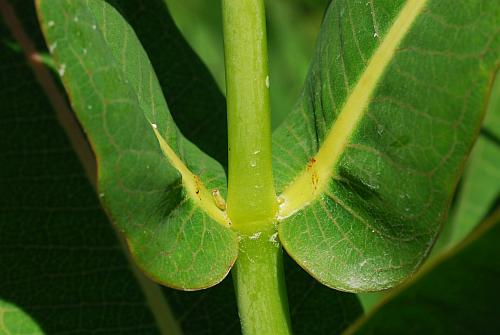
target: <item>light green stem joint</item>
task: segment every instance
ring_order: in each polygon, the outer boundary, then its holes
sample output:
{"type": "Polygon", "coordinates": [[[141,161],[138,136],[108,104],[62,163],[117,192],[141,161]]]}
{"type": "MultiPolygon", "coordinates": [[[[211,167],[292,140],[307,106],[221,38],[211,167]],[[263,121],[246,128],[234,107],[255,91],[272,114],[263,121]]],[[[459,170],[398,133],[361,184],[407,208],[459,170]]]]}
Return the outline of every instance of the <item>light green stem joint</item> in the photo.
{"type": "Polygon", "coordinates": [[[269,85],[264,0],[222,0],[223,14],[228,121],[229,165],[227,211],[232,223],[232,227],[241,237],[239,255],[233,270],[239,313],[244,335],[291,334],[291,330],[283,269],[282,250],[277,239],[276,226],[276,213],[278,207],[272,174],[271,131],[269,104],[269,85]]]}

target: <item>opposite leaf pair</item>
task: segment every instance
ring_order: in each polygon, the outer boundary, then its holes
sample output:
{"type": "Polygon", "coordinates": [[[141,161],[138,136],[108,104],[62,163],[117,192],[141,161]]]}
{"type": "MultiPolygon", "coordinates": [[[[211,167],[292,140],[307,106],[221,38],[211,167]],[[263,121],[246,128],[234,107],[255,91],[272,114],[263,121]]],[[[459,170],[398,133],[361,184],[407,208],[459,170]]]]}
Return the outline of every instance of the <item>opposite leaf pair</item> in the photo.
{"type": "MultiPolygon", "coordinates": [[[[273,169],[277,191],[284,201],[277,214],[280,241],[291,256],[317,279],[328,286],[347,291],[369,291],[391,287],[415,271],[429,251],[446,215],[448,204],[483,115],[485,99],[499,53],[495,24],[499,15],[497,7],[492,1],[463,2],[434,0],[385,1],[354,3],[346,0],[332,2],[325,15],[316,51],[303,92],[294,111],[276,132],[273,139],[273,169]]],[[[216,284],[226,276],[238,254],[238,235],[225,224],[225,214],[211,197],[210,190],[215,189],[226,195],[226,177],[223,166],[185,139],[175,124],[148,58],[131,28],[116,9],[104,1],[56,1],[40,0],[38,10],[44,32],[75,110],[92,143],[99,162],[99,185],[103,200],[113,220],[126,236],[136,261],[151,277],[165,285],[187,290],[204,288],[216,284]]]]}

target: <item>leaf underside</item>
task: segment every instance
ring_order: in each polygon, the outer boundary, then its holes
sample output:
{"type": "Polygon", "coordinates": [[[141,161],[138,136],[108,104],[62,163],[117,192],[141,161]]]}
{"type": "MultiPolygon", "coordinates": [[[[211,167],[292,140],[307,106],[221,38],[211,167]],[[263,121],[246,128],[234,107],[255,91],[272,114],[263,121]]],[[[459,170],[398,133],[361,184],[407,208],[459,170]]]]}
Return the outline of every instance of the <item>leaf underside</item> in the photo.
{"type": "MultiPolygon", "coordinates": [[[[6,43],[0,45],[0,57],[5,65],[5,80],[0,88],[3,104],[1,124],[4,138],[10,139],[1,154],[7,159],[0,169],[1,198],[0,221],[0,262],[4,271],[0,271],[0,334],[50,334],[70,332],[86,335],[90,330],[103,333],[152,334],[164,331],[168,334],[176,334],[172,321],[178,322],[183,334],[241,334],[233,284],[230,277],[212,289],[195,292],[184,292],[163,287],[163,293],[167,298],[175,318],[171,320],[157,304],[145,299],[119,244],[78,161],[59,124],[55,114],[19,50],[10,48],[11,36],[0,21],[0,34],[6,43]],[[160,317],[163,328],[156,323],[151,312],[160,317]]],[[[362,311],[355,295],[327,289],[309,276],[287,257],[285,263],[289,301],[295,334],[325,333],[338,334],[357,318],[362,311]]],[[[29,36],[40,38],[33,3],[21,1],[14,2],[18,16],[27,25],[29,36]]]]}
{"type": "MultiPolygon", "coordinates": [[[[0,89],[4,110],[2,119],[3,135],[10,140],[2,154],[9,159],[0,168],[2,199],[0,234],[1,245],[0,258],[4,271],[0,271],[0,333],[31,334],[74,332],[84,334],[91,330],[103,333],[143,334],[176,333],[170,322],[178,322],[183,334],[241,334],[233,284],[230,277],[212,289],[195,292],[184,292],[163,287],[163,293],[168,299],[175,319],[170,319],[156,303],[145,299],[117,240],[79,163],[43,93],[18,49],[12,50],[11,37],[0,21],[0,34],[7,43],[0,45],[0,57],[7,66],[4,85],[0,89]],[[155,323],[152,313],[161,317],[163,328],[155,323]]],[[[360,315],[361,309],[355,295],[327,289],[305,273],[287,256],[285,269],[288,285],[288,295],[295,334],[325,333],[338,334],[360,315]]],[[[15,7],[23,23],[29,23],[29,36],[40,37],[33,4],[20,0],[15,7]]]]}
{"type": "Polygon", "coordinates": [[[303,92],[293,113],[273,135],[274,169],[278,191],[287,194],[301,175],[311,176],[309,189],[317,193],[310,201],[281,221],[279,227],[280,238],[287,252],[305,269],[321,282],[336,289],[359,292],[385,289],[398,283],[416,270],[428,253],[447,215],[447,209],[463,165],[475,138],[484,112],[492,78],[498,64],[500,40],[499,36],[500,6],[494,1],[429,0],[416,12],[407,33],[402,37],[376,82],[361,112],[362,116],[351,124],[353,131],[345,136],[345,143],[337,161],[327,167],[316,155],[325,143],[338,118],[344,113],[350,97],[359,93],[364,72],[374,68],[370,61],[390,37],[391,27],[403,10],[421,0],[396,1],[390,0],[354,2],[345,0],[332,2],[325,15],[314,57],[303,92]],[[325,186],[316,191],[315,185],[323,182],[325,186]],[[328,172],[326,182],[321,173],[322,169],[328,172]]]}
{"type": "Polygon", "coordinates": [[[133,28],[145,50],[153,66],[168,104],[169,110],[182,133],[199,148],[220,162],[223,166],[227,166],[227,127],[225,98],[217,86],[209,71],[189,45],[181,34],[172,18],[164,0],[108,0],[107,2],[117,9],[120,13],[133,28]]]}
{"type": "MultiPolygon", "coordinates": [[[[292,257],[319,281],[331,287],[347,291],[365,291],[385,289],[398,283],[415,271],[428,253],[445,218],[452,193],[481,121],[490,81],[497,65],[499,6],[486,0],[473,3],[430,0],[386,1],[373,3],[332,2],[327,11],[304,90],[294,111],[274,135],[274,170],[278,191],[284,194],[305,194],[305,202],[280,218],[279,232],[282,243],[292,257]],[[325,162],[332,137],[339,143],[335,159],[325,162]],[[357,95],[367,99],[357,102],[357,95]]],[[[204,207],[208,201],[199,201],[185,174],[180,174],[172,158],[164,156],[151,128],[151,123],[175,157],[196,175],[203,175],[203,190],[218,189],[225,195],[226,178],[222,166],[184,138],[174,123],[151,65],[133,31],[116,10],[104,1],[94,0],[80,2],[39,0],[39,14],[47,42],[54,55],[73,106],[94,148],[99,164],[99,187],[102,200],[114,221],[127,238],[133,255],[144,271],[158,282],[180,289],[199,289],[216,284],[225,277],[237,255],[237,237],[204,207]]]]}
{"type": "Polygon", "coordinates": [[[104,1],[56,1],[40,0],[38,4],[38,13],[47,43],[52,52],[74,109],[88,136],[98,159],[100,197],[114,222],[125,235],[132,253],[139,266],[154,280],[168,286],[188,290],[205,288],[220,282],[227,274],[237,256],[237,235],[213,219],[200,205],[200,201],[190,193],[180,173],[163,154],[153,131],[152,123],[177,157],[196,175],[203,175],[205,189],[217,189],[224,194],[226,179],[222,166],[185,139],[173,121],[152,67],[133,30],[115,9],[104,1]]]}
{"type": "Polygon", "coordinates": [[[468,161],[457,197],[456,202],[453,207],[449,222],[446,223],[433,251],[433,255],[454,245],[460,242],[479,224],[485,219],[489,212],[497,206],[500,198],[500,162],[500,137],[495,133],[500,133],[500,83],[500,78],[497,74],[493,88],[486,116],[478,139],[475,144],[468,161]]]}
{"type": "MultiPolygon", "coordinates": [[[[0,61],[2,68],[0,87],[0,128],[1,140],[0,157],[0,334],[87,334],[94,331],[103,334],[159,334],[155,320],[114,232],[107,219],[72,147],[60,126],[57,117],[20,49],[12,49],[3,41],[16,42],[0,17],[0,61]]],[[[34,43],[42,45],[32,2],[22,0],[10,1],[34,43]]]]}
{"type": "Polygon", "coordinates": [[[498,209],[493,215],[480,225],[463,244],[436,259],[435,262],[429,264],[419,276],[383,301],[371,314],[359,320],[346,334],[451,334],[496,334],[500,326],[497,301],[500,296],[500,291],[498,287],[498,278],[500,274],[500,254],[498,246],[500,242],[500,212],[498,209]]]}

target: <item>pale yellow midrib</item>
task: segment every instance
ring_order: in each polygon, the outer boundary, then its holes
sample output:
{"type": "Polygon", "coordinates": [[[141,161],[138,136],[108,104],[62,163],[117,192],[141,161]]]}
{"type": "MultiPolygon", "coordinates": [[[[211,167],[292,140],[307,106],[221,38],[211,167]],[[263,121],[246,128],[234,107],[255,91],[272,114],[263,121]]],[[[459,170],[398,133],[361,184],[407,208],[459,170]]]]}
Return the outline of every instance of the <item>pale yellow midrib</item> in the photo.
{"type": "Polygon", "coordinates": [[[218,208],[212,194],[203,184],[198,176],[194,175],[173,150],[159,132],[155,124],[151,124],[153,130],[160,145],[162,151],[171,164],[182,176],[182,183],[188,194],[195,204],[214,220],[226,227],[230,227],[230,221],[225,211],[218,208]]]}
{"type": "Polygon", "coordinates": [[[278,219],[282,220],[308,205],[318,197],[323,192],[334,173],[334,169],[359,122],[367,109],[368,104],[379,81],[393,57],[398,47],[416,19],[424,8],[428,0],[408,0],[401,10],[382,42],[371,58],[365,70],[347,100],[318,152],[307,168],[287,187],[280,197],[282,203],[278,212],[278,219]]]}

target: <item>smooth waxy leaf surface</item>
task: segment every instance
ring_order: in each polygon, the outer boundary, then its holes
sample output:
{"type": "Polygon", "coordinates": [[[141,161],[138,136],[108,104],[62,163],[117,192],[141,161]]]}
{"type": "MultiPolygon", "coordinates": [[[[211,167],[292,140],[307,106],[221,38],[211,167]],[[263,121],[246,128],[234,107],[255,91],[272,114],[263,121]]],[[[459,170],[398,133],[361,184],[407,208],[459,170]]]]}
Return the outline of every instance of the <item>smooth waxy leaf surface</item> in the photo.
{"type": "Polygon", "coordinates": [[[500,211],[497,210],[495,214],[478,227],[476,231],[458,247],[443,255],[424,268],[422,272],[412,281],[386,299],[372,312],[348,330],[345,334],[496,334],[500,328],[500,320],[498,316],[498,300],[500,293],[498,286],[498,279],[500,275],[500,251],[498,247],[500,240],[500,211]]]}
{"type": "Polygon", "coordinates": [[[454,1],[420,0],[392,1],[336,1],[331,3],[325,15],[316,52],[303,93],[293,113],[277,131],[274,138],[274,171],[282,199],[279,232],[284,247],[299,264],[324,284],[345,291],[366,291],[383,289],[393,286],[415,271],[428,253],[446,216],[447,208],[463,164],[478,131],[499,53],[498,23],[500,18],[500,5],[490,1],[454,1]]]}
{"type": "Polygon", "coordinates": [[[104,1],[42,1],[37,8],[47,43],[52,51],[73,107],[86,131],[93,146],[99,163],[99,188],[102,199],[114,221],[127,238],[132,253],[139,266],[152,278],[166,285],[182,289],[199,289],[213,285],[224,279],[237,255],[237,237],[228,227],[229,223],[224,211],[210,193],[213,188],[225,193],[225,175],[222,167],[184,138],[173,121],[148,58],[132,30],[116,10],[104,1]],[[203,183],[197,175],[204,175],[203,183]]]}

